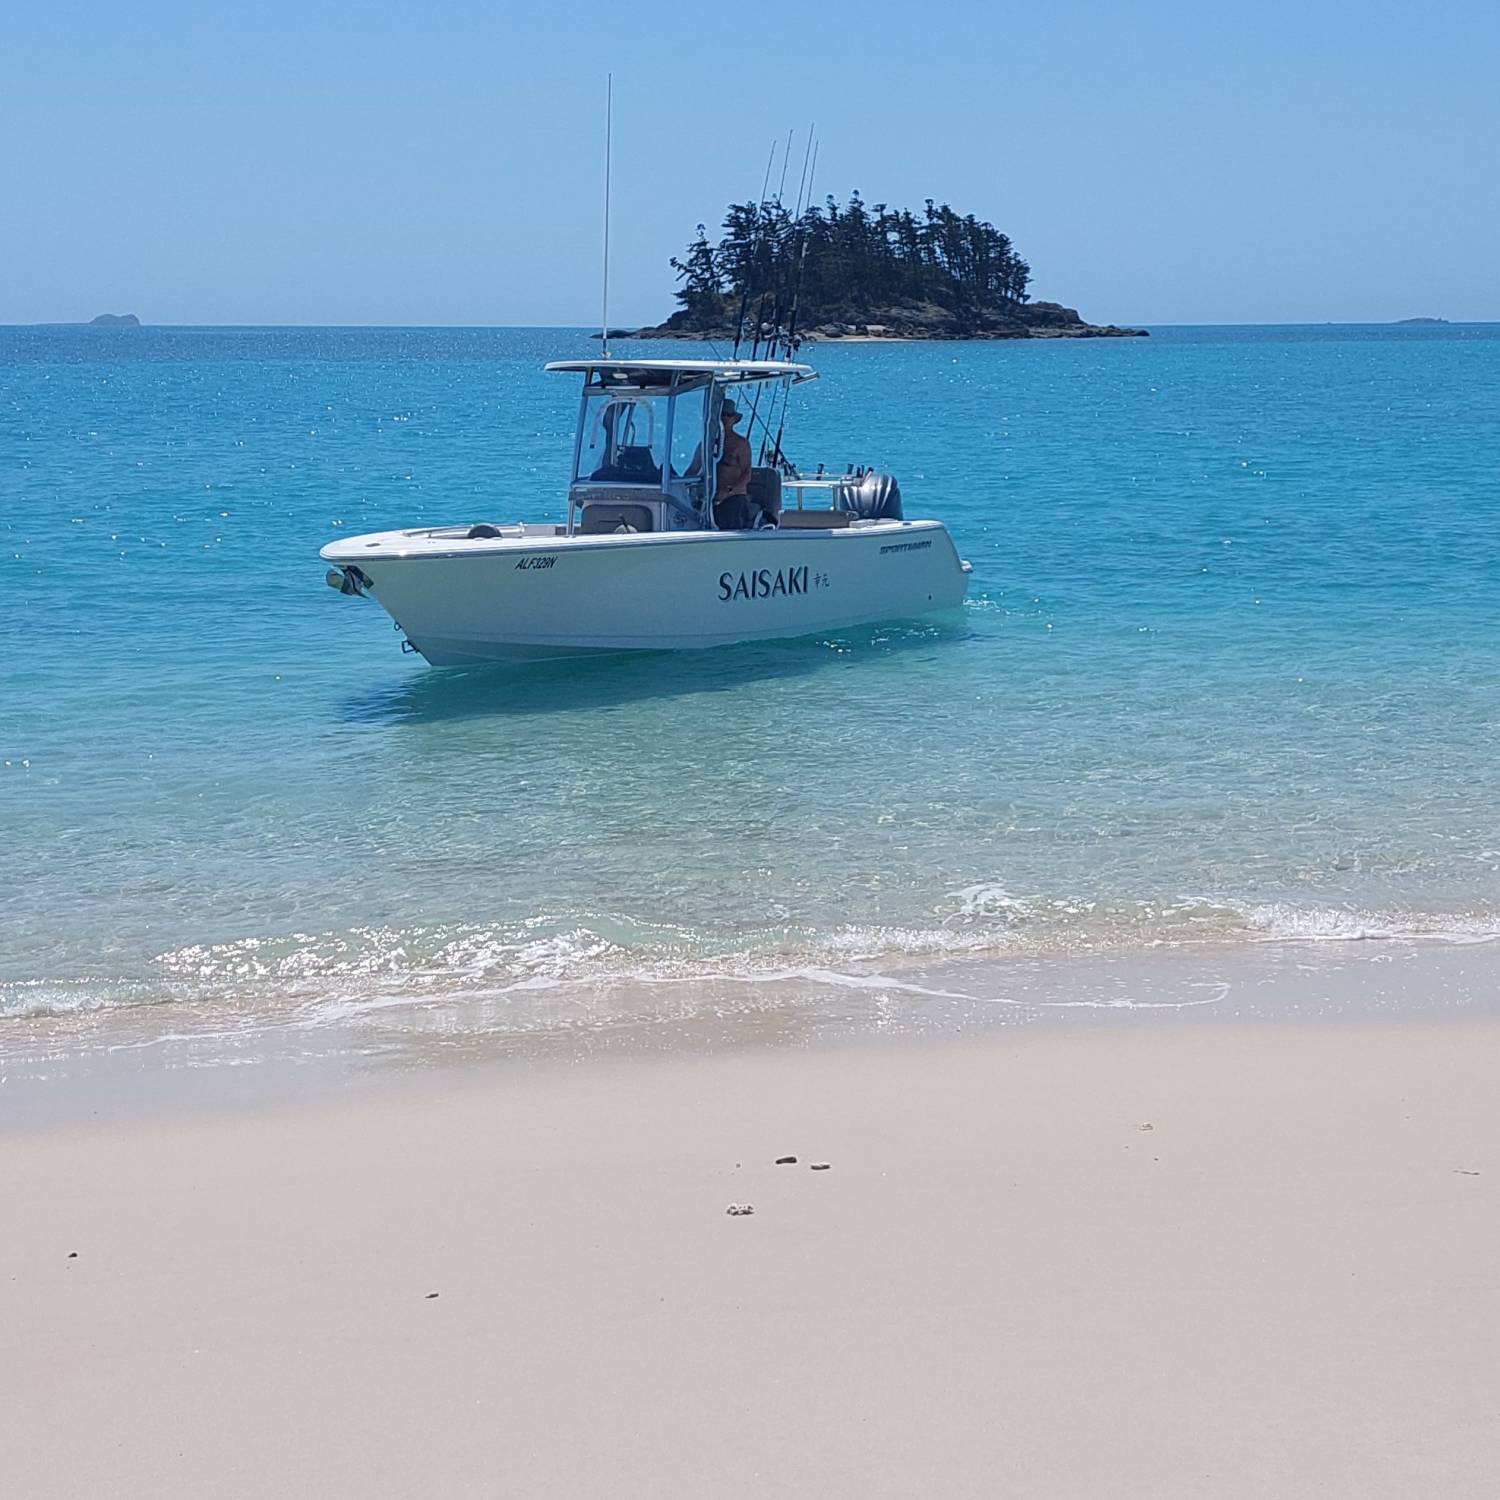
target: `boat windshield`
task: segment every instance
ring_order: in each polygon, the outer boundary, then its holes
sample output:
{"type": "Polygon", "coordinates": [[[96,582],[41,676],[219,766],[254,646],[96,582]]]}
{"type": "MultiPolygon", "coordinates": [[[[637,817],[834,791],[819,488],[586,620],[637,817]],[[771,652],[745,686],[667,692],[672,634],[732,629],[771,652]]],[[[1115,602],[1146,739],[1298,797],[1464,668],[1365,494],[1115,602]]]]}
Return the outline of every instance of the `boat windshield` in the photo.
{"type": "Polygon", "coordinates": [[[665,392],[622,390],[587,391],[583,404],[576,470],[573,477],[574,484],[639,485],[659,488],[680,505],[700,512],[705,504],[704,442],[711,405],[711,387],[705,382],[665,392]]]}
{"type": "Polygon", "coordinates": [[[703,448],[709,391],[706,386],[677,393],[673,400],[671,443],[671,480],[701,481],[703,476],[703,448]]]}
{"type": "Polygon", "coordinates": [[[640,484],[660,486],[668,456],[669,398],[665,395],[605,391],[589,393],[583,409],[575,482],[587,483],[640,484]]]}

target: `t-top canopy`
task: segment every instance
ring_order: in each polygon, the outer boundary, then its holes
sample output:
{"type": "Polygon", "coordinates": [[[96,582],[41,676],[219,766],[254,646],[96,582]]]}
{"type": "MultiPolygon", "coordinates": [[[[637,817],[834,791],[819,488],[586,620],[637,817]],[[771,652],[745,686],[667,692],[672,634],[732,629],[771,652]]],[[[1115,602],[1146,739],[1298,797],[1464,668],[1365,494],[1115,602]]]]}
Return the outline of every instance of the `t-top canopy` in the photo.
{"type": "Polygon", "coordinates": [[[597,375],[613,384],[641,386],[670,385],[676,376],[702,376],[726,384],[785,379],[801,383],[817,378],[816,371],[804,364],[766,360],[639,360],[594,359],[549,362],[545,371],[597,375]]]}

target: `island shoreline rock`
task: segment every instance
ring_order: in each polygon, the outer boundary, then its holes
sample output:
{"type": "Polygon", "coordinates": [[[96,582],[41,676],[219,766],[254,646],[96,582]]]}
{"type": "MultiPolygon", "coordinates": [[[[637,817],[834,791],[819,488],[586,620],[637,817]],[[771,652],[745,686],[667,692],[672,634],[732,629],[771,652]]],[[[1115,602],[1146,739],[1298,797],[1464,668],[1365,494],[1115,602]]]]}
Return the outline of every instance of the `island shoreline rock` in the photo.
{"type": "MultiPolygon", "coordinates": [[[[946,310],[930,304],[915,308],[878,309],[859,321],[822,322],[797,334],[795,343],[915,341],[988,341],[1043,338],[1108,338],[1149,336],[1147,329],[1086,323],[1076,310],[1049,301],[1027,304],[1004,316],[986,315],[971,325],[962,323],[946,310]]],[[[736,342],[736,328],[727,324],[698,324],[680,311],[660,324],[631,329],[610,328],[609,338],[736,342]]],[[[777,339],[776,329],[748,326],[741,331],[740,342],[748,338],[777,339]]]]}

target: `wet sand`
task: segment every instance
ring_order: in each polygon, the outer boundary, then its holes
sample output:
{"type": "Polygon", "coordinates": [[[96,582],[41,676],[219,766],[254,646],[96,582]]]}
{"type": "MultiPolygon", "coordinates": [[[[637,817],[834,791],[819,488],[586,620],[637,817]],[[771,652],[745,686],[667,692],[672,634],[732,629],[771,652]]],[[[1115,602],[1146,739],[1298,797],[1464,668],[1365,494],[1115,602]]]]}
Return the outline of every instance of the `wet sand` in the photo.
{"type": "Polygon", "coordinates": [[[476,1066],[306,1102],[12,1132],[0,1141],[0,1415],[7,1493],[19,1496],[912,1496],[1489,1496],[1500,1468],[1499,1094],[1493,1081],[1500,1023],[1423,1019],[1403,1023],[1052,1030],[700,1056],[476,1066]]]}

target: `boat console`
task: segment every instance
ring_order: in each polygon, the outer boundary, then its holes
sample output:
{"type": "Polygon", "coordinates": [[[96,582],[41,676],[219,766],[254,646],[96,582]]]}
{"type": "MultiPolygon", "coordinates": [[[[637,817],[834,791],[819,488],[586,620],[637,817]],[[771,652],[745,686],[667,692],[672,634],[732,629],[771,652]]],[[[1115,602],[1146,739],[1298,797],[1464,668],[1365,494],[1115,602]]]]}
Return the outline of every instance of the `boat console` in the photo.
{"type": "MultiPolygon", "coordinates": [[[[730,389],[753,385],[759,388],[750,412],[752,424],[768,427],[770,414],[787,387],[815,377],[810,367],[778,361],[601,361],[555,362],[547,368],[585,375],[569,490],[569,530],[581,534],[714,530],[711,481],[717,467],[721,442],[720,411],[730,389]]],[[[757,513],[775,519],[781,508],[781,474],[772,464],[753,469],[749,491],[757,513]]]]}

